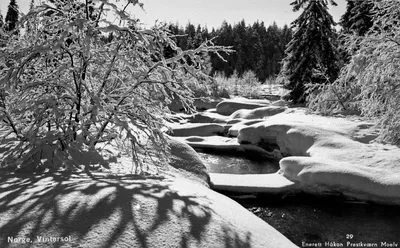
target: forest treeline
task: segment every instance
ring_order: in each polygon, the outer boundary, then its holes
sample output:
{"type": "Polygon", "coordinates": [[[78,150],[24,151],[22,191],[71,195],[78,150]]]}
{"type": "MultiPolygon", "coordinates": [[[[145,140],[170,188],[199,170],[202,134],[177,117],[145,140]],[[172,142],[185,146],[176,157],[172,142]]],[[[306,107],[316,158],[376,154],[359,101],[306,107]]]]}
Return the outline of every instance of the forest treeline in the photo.
{"type": "MultiPolygon", "coordinates": [[[[85,149],[95,148],[97,144],[110,141],[118,137],[125,142],[121,148],[130,152],[136,168],[142,168],[138,154],[145,156],[156,153],[163,158],[168,159],[167,140],[163,132],[169,112],[168,105],[175,100],[180,100],[186,109],[192,108],[194,90],[188,82],[194,81],[205,85],[218,86],[218,81],[208,76],[224,73],[226,77],[237,74],[249,86],[255,82],[252,72],[262,82],[269,77],[278,76],[277,81],[289,92],[282,97],[292,104],[304,104],[310,109],[322,114],[355,114],[376,118],[381,128],[382,141],[400,145],[400,57],[400,0],[375,1],[371,0],[360,1],[348,0],[345,14],[341,19],[342,32],[338,32],[336,24],[329,12],[329,8],[336,6],[335,0],[297,0],[292,2],[293,10],[301,12],[299,16],[290,26],[279,27],[275,24],[268,26],[261,22],[246,24],[244,20],[232,25],[225,22],[218,28],[210,31],[205,27],[188,24],[183,28],[175,24],[142,29],[137,19],[128,15],[123,9],[114,6],[113,0],[104,0],[100,6],[93,1],[50,0],[55,7],[45,4],[35,7],[33,0],[30,13],[24,15],[20,14],[15,0],[11,0],[5,18],[0,16],[0,118],[4,126],[22,143],[10,150],[4,158],[4,165],[24,164],[38,167],[61,166],[73,152],[77,154],[85,149]],[[101,16],[116,15],[116,20],[113,24],[101,16]],[[218,54],[225,58],[225,63],[218,54]]],[[[237,80],[226,80],[230,84],[235,84],[235,92],[242,88],[237,80]]],[[[137,1],[124,0],[126,5],[138,5],[137,1]]]]}
{"type": "Polygon", "coordinates": [[[257,21],[252,24],[247,24],[244,19],[233,25],[224,21],[220,27],[209,31],[207,27],[196,26],[189,22],[184,28],[177,23],[168,25],[168,29],[176,36],[173,38],[177,44],[182,50],[193,49],[199,47],[201,43],[211,39],[217,45],[230,46],[236,51],[230,54],[224,53],[221,54],[227,62],[222,61],[216,54],[210,53],[207,58],[210,68],[209,72],[213,75],[218,72],[223,73],[226,77],[230,77],[235,71],[240,77],[245,72],[250,70],[254,72],[259,80],[263,82],[270,77],[274,77],[279,73],[281,66],[281,62],[285,54],[285,48],[292,37],[292,30],[286,25],[279,28],[275,22],[269,26],[265,26],[264,22],[257,21]]]}

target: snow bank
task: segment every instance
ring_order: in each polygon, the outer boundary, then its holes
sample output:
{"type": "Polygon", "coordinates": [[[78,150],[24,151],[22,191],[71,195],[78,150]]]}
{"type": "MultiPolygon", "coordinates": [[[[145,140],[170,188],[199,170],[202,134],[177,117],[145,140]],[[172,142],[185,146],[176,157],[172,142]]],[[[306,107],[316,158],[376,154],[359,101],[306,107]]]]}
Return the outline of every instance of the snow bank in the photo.
{"type": "Polygon", "coordinates": [[[250,110],[246,109],[241,109],[236,111],[230,115],[230,118],[234,119],[238,118],[245,119],[260,119],[278,114],[283,112],[287,109],[286,107],[276,106],[268,106],[266,107],[262,107],[250,110]]]}
{"type": "Polygon", "coordinates": [[[279,114],[262,123],[255,124],[251,126],[242,128],[239,132],[238,138],[239,142],[244,143],[256,144],[265,147],[276,144],[285,157],[280,162],[281,173],[290,180],[299,183],[304,191],[316,192],[333,191],[338,191],[346,195],[366,200],[389,203],[400,203],[400,148],[386,145],[365,142],[371,132],[375,132],[370,123],[364,123],[360,121],[342,118],[323,117],[297,112],[279,114]]]}
{"type": "Polygon", "coordinates": [[[218,113],[222,115],[230,115],[236,111],[242,109],[254,109],[256,108],[269,106],[271,102],[267,100],[259,100],[241,99],[237,99],[235,100],[225,100],[219,103],[216,107],[217,113],[218,113]]]}
{"type": "Polygon", "coordinates": [[[240,247],[250,247],[259,248],[270,247],[283,248],[298,247],[265,222],[251,213],[234,201],[204,186],[180,177],[161,176],[157,177],[125,176],[111,178],[97,173],[93,178],[78,178],[73,175],[56,174],[51,176],[33,176],[17,177],[1,175],[3,180],[0,184],[0,247],[80,247],[84,248],[101,247],[146,247],[150,248],[163,247],[197,247],[201,248],[240,247]],[[64,241],[44,243],[38,242],[37,237],[64,237],[64,241]],[[32,243],[10,242],[7,237],[32,238],[32,243]]]}

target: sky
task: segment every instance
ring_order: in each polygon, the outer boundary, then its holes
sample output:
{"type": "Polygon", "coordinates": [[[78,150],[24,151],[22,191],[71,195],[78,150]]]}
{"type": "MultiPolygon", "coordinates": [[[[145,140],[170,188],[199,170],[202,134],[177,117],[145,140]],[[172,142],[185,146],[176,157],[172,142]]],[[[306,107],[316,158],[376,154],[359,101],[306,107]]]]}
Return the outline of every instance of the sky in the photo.
{"type": "MultiPolygon", "coordinates": [[[[144,5],[144,11],[139,8],[135,8],[131,9],[131,13],[142,22],[148,25],[153,25],[156,20],[175,23],[178,22],[181,26],[185,26],[189,21],[195,25],[207,26],[209,29],[220,27],[224,20],[232,24],[236,23],[243,19],[249,24],[251,24],[256,21],[264,21],[265,25],[270,25],[275,21],[279,27],[290,23],[295,20],[301,11],[294,13],[290,5],[293,0],[249,0],[245,1],[235,0],[140,0],[144,5]]],[[[330,12],[333,16],[335,21],[339,21],[341,15],[345,12],[346,0],[337,0],[338,6],[336,7],[330,6],[330,12]]],[[[25,13],[28,12],[30,0],[17,0],[20,10],[25,13]]],[[[0,7],[1,13],[5,16],[9,0],[0,0],[0,7]]]]}

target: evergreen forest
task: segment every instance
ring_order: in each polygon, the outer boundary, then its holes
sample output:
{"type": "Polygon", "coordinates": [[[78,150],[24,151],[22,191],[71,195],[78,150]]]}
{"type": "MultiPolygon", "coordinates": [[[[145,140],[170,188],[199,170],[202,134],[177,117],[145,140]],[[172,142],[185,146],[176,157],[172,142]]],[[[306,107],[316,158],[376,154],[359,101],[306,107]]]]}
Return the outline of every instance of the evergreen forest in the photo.
{"type": "Polygon", "coordinates": [[[189,22],[184,28],[178,24],[169,24],[168,29],[176,36],[174,39],[179,47],[184,50],[195,48],[207,40],[213,39],[213,43],[218,45],[231,47],[236,52],[229,54],[221,54],[226,61],[221,60],[216,54],[210,54],[207,60],[210,64],[210,72],[212,76],[217,72],[221,72],[227,77],[232,76],[235,70],[239,77],[246,71],[253,71],[258,79],[263,82],[268,78],[277,76],[280,70],[282,60],[285,55],[286,46],[292,37],[292,30],[287,24],[282,27],[278,27],[276,23],[267,26],[262,22],[255,22],[252,24],[247,24],[244,19],[234,24],[223,22],[219,28],[210,30],[207,27],[195,26],[189,22]]]}

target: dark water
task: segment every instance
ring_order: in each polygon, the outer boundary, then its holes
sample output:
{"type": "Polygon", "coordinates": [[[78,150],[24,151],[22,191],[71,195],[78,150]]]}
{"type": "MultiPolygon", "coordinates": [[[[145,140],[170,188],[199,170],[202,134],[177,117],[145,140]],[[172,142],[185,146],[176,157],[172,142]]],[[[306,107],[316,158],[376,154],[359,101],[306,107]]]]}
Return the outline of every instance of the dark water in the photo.
{"type": "Polygon", "coordinates": [[[360,242],[366,243],[377,244],[377,247],[400,247],[400,207],[347,201],[342,197],[320,197],[303,194],[298,194],[295,196],[291,196],[284,198],[276,196],[272,198],[266,195],[259,196],[255,199],[240,200],[236,199],[242,205],[276,229],[301,248],[307,246],[302,242],[309,243],[317,243],[322,244],[318,247],[334,247],[333,243],[342,243],[344,247],[358,247],[346,244],[348,242],[360,244],[360,242]],[[380,242],[386,242],[386,244],[395,242],[399,246],[385,246],[380,242]]]}
{"type": "MultiPolygon", "coordinates": [[[[259,195],[255,198],[243,199],[233,198],[250,211],[272,226],[300,247],[400,247],[400,207],[374,204],[349,200],[339,195],[321,196],[315,196],[303,193],[299,193],[295,195],[259,195]]],[[[246,158],[224,154],[210,154],[199,152],[200,156],[205,161],[210,172],[240,174],[275,173],[278,169],[278,163],[255,157],[246,158]]],[[[220,192],[232,197],[237,194],[226,192],[220,192]]]]}
{"type": "Polygon", "coordinates": [[[234,156],[227,154],[221,153],[215,154],[206,153],[198,151],[198,153],[204,162],[207,168],[209,173],[217,173],[240,174],[260,174],[275,173],[279,168],[277,161],[271,161],[265,158],[260,157],[256,156],[242,157],[238,156],[234,156]]]}

